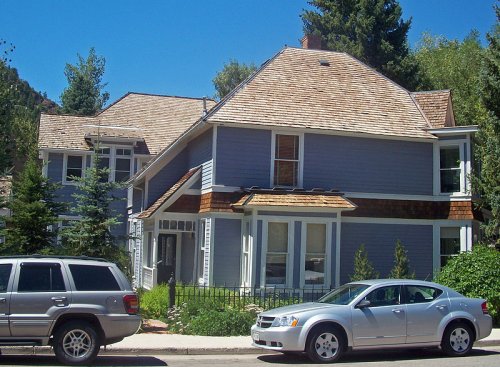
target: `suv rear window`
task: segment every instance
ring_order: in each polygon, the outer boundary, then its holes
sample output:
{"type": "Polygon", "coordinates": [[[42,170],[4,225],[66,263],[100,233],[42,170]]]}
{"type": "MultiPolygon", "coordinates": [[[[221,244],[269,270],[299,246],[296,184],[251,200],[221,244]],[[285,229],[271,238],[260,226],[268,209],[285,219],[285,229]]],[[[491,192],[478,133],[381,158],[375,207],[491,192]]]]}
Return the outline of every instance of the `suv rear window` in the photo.
{"type": "Polygon", "coordinates": [[[73,264],[69,266],[75,284],[76,290],[81,291],[121,291],[120,287],[117,282],[109,267],[89,265],[77,265],[73,264]]]}
{"type": "Polygon", "coordinates": [[[60,266],[60,264],[34,263],[22,263],[20,272],[18,288],[18,292],[40,292],[61,291],[65,291],[65,287],[60,266]]]}

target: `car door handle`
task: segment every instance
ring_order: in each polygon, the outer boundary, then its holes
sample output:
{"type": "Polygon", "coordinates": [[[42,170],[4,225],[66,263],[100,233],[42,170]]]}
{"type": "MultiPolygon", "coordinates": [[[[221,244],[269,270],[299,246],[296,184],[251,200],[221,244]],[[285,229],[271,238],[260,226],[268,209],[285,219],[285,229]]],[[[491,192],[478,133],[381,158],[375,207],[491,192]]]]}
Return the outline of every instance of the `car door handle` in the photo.
{"type": "Polygon", "coordinates": [[[67,297],[52,297],[51,299],[56,306],[63,306],[67,305],[67,297]]]}
{"type": "Polygon", "coordinates": [[[405,311],[402,309],[392,309],[392,312],[395,313],[400,314],[398,313],[402,313],[405,311]]]}
{"type": "Polygon", "coordinates": [[[439,310],[443,310],[447,308],[447,305],[438,305],[435,307],[439,310]]]}

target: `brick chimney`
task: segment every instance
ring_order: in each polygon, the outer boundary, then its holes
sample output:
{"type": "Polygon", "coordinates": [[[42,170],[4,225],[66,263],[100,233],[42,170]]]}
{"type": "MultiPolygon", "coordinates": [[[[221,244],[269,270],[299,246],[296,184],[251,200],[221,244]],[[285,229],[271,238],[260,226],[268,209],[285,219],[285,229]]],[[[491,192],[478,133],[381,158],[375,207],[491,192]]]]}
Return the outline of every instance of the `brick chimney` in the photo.
{"type": "Polygon", "coordinates": [[[314,34],[306,34],[301,40],[302,48],[305,49],[315,49],[320,50],[322,49],[321,45],[322,43],[321,36],[314,34]]]}

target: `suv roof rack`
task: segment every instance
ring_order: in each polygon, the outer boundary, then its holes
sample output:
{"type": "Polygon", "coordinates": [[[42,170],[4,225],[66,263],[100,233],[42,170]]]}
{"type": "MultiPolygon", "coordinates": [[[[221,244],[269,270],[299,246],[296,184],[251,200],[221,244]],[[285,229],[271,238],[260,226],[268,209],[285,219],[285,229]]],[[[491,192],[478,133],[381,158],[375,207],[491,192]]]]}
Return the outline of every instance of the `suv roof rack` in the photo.
{"type": "Polygon", "coordinates": [[[42,258],[63,259],[88,260],[98,261],[105,262],[112,262],[108,260],[107,259],[94,257],[84,256],[72,256],[54,255],[50,255],[34,254],[32,255],[18,255],[0,256],[0,259],[14,259],[25,258],[23,259],[33,258],[38,259],[42,258]]]}

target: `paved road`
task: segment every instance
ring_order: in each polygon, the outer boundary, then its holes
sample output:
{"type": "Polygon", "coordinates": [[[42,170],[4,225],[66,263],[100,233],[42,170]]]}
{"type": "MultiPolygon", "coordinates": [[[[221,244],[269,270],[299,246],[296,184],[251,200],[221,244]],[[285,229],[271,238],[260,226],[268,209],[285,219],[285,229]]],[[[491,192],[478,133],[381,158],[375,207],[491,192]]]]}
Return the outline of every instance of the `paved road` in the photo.
{"type": "MultiPolygon", "coordinates": [[[[353,353],[345,356],[337,365],[341,367],[387,367],[388,365],[396,367],[421,367],[424,362],[426,367],[500,367],[500,347],[475,348],[470,356],[462,358],[449,358],[442,355],[439,351],[423,350],[387,352],[353,353]]],[[[293,366],[315,366],[302,356],[287,357],[280,354],[268,354],[266,355],[205,355],[201,356],[189,355],[155,356],[114,356],[106,355],[98,357],[95,362],[94,366],[153,366],[192,367],[205,366],[216,367],[221,366],[256,367],[293,366]]],[[[2,355],[0,359],[0,366],[59,366],[53,356],[45,355],[28,356],[12,355],[2,355]]]]}

